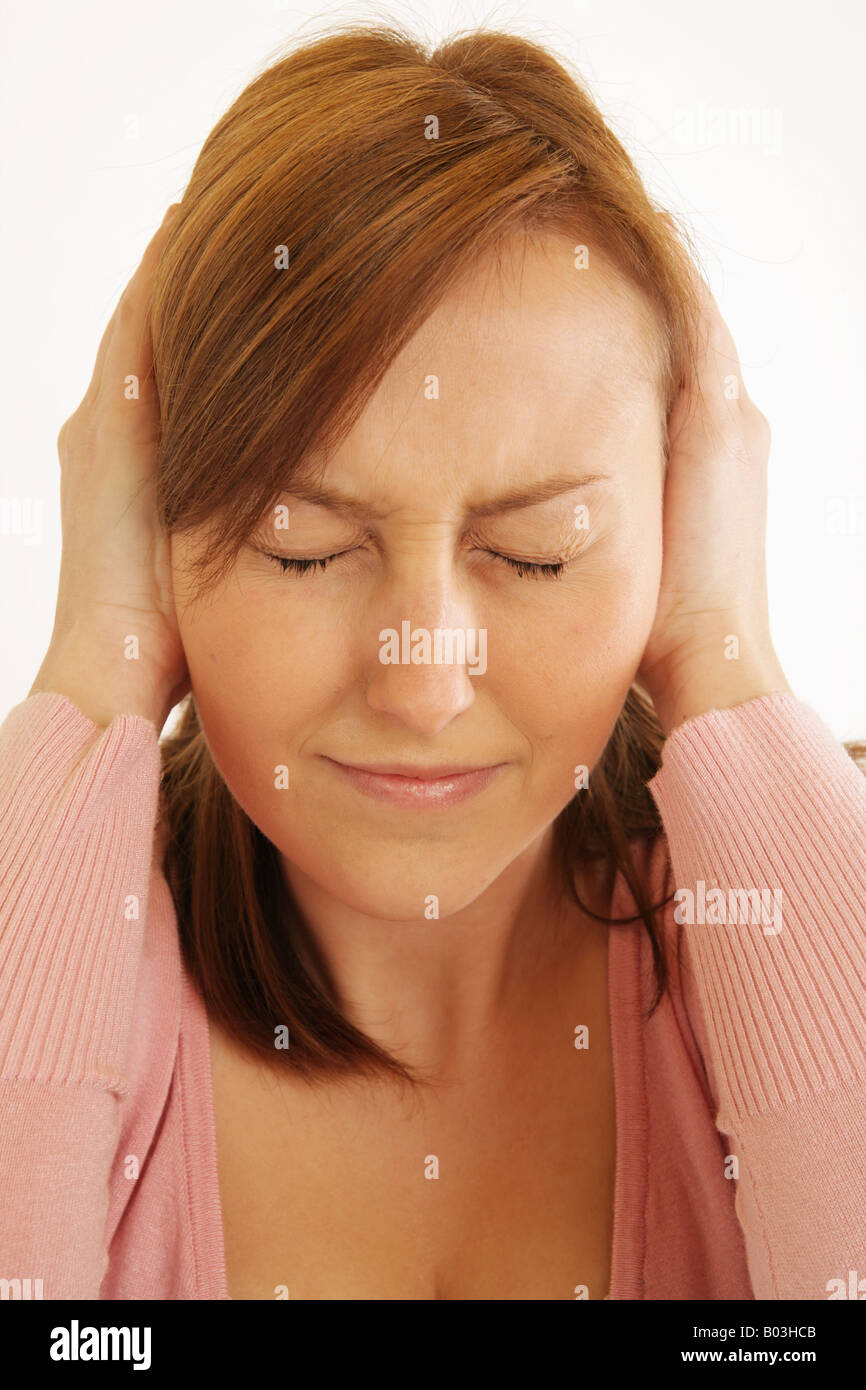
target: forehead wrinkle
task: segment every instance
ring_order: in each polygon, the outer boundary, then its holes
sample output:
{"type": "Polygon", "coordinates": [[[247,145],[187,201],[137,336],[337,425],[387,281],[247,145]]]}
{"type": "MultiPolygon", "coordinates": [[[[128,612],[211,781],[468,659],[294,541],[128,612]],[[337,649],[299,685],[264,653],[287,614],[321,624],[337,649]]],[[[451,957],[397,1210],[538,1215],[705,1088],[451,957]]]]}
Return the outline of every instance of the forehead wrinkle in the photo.
{"type": "MultiPolygon", "coordinates": [[[[490,498],[470,502],[463,508],[467,519],[492,516],[526,510],[568,494],[609,480],[611,475],[598,473],[583,475],[560,473],[532,482],[517,484],[490,498]]],[[[352,496],[337,488],[326,488],[300,482],[292,485],[284,495],[362,520],[384,520],[398,508],[383,510],[352,496]]]]}
{"type": "MultiPolygon", "coordinates": [[[[564,399],[564,392],[539,389],[515,390],[493,362],[487,369],[487,383],[505,382],[509,414],[493,412],[496,425],[484,438],[485,467],[504,478],[511,472],[514,435],[520,436],[525,459],[543,454],[560,457],[603,453],[606,443],[619,424],[635,419],[636,398],[659,378],[650,332],[638,331],[639,357],[632,348],[631,335],[623,335],[622,313],[640,330],[647,329],[654,310],[645,296],[599,255],[595,262],[597,273],[586,288],[596,302],[591,325],[598,356],[610,355],[612,368],[591,377],[588,398],[571,402],[564,412],[552,411],[550,397],[564,399]],[[537,436],[555,425],[555,435],[545,440],[537,436]],[[609,312],[598,313],[598,302],[609,312]]],[[[383,377],[366,407],[390,412],[389,441],[366,470],[366,480],[380,481],[394,461],[393,442],[402,434],[406,446],[414,435],[420,461],[437,452],[435,436],[432,447],[427,427],[435,422],[433,436],[441,422],[416,412],[428,372],[442,365],[435,360],[444,338],[450,345],[456,338],[477,346],[478,315],[473,313],[473,295],[480,290],[483,301],[496,286],[505,291],[502,260],[490,257],[472,267],[457,285],[456,294],[470,287],[469,305],[454,298],[454,290],[434,309],[383,377]],[[417,380],[407,403],[403,391],[391,387],[417,374],[417,380]],[[400,418],[393,422],[397,404],[400,418]]],[[[468,405],[458,406],[456,426],[467,439],[462,444],[451,420],[445,427],[449,433],[440,451],[450,462],[478,448],[478,431],[472,426],[471,393],[468,405]]],[[[381,520],[395,512],[355,500],[344,503],[345,514],[381,520]]],[[[330,459],[310,455],[286,491],[299,488],[303,476],[310,476],[319,457],[324,475],[330,459]]],[[[552,274],[541,278],[554,285],[556,274],[564,276],[565,255],[557,262],[549,242],[545,249],[552,274]]],[[[496,324],[481,316],[490,336],[502,346],[496,324]]],[[[456,491],[460,481],[457,468],[451,480],[443,479],[449,492],[456,491]]],[[[522,240],[521,294],[526,266],[527,243],[522,240]]],[[[459,366],[465,388],[466,367],[472,369],[475,359],[459,366]]],[[[543,366],[541,356],[533,350],[527,357],[543,366]]],[[[476,354],[484,376],[485,354],[476,354]]],[[[359,419],[363,441],[365,411],[359,419]]],[[[508,335],[519,342],[519,332],[508,335]]],[[[524,305],[517,303],[518,317],[524,305]]]]}

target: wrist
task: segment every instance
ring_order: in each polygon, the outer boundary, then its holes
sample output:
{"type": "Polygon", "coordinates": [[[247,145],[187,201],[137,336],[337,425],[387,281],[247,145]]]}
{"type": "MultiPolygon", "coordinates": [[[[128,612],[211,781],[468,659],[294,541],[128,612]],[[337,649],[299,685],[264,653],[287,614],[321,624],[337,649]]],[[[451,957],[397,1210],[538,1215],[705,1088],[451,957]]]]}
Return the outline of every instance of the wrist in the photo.
{"type": "Polygon", "coordinates": [[[60,695],[68,699],[98,727],[107,729],[117,715],[127,715],[146,718],[154,727],[158,736],[166,722],[161,710],[144,701],[138,700],[134,694],[126,696],[122,693],[103,688],[95,688],[83,681],[49,673],[45,678],[38,677],[28,694],[49,693],[60,695]]]}
{"type": "Polygon", "coordinates": [[[773,649],[747,653],[737,658],[727,658],[718,648],[709,653],[705,651],[700,659],[680,664],[660,688],[648,690],[658,718],[666,737],[682,724],[714,710],[730,709],[766,695],[783,693],[794,694],[773,649]]]}
{"type": "Polygon", "coordinates": [[[125,670],[115,659],[107,666],[92,653],[78,651],[65,645],[62,651],[50,648],[28,693],[54,693],[67,697],[98,727],[107,728],[117,715],[131,715],[145,718],[153,724],[158,735],[162,730],[171,708],[170,693],[155,686],[144,671],[135,669],[135,663],[130,662],[125,670]]]}

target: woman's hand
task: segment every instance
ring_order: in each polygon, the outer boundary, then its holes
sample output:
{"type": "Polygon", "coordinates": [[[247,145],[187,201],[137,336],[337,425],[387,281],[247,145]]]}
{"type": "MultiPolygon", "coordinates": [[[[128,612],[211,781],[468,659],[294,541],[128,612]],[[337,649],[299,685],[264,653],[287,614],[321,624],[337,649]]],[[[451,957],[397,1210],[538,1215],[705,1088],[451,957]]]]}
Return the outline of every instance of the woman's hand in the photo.
{"type": "Polygon", "coordinates": [[[689,261],[688,266],[702,305],[695,380],[688,374],[669,420],[670,451],[663,505],[663,566],[655,621],[636,678],[650,696],[665,732],[714,708],[727,708],[768,693],[790,691],[770,638],[765,555],[767,475],[770,435],[768,422],[746,393],[734,342],[705,281],[689,261]]]}
{"type": "Polygon", "coordinates": [[[171,577],[169,540],[159,525],[154,504],[159,433],[159,406],[153,379],[149,311],[151,280],[177,205],[172,205],[124,292],[101,340],[91,382],[81,404],[60,429],[58,444],[61,472],[62,557],[54,627],[50,645],[30,694],[45,691],[68,695],[96,724],[107,726],[116,714],[139,714],[153,721],[159,733],[172,707],[190,688],[184,652],[177,627],[171,577]]]}

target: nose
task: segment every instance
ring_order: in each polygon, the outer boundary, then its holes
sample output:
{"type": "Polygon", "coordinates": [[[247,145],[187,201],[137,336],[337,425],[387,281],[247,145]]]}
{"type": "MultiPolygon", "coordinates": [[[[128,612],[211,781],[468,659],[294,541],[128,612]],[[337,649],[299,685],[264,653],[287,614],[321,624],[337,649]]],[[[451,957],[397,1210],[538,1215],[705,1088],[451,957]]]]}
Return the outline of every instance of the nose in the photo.
{"type": "Polygon", "coordinates": [[[462,602],[448,581],[439,577],[420,594],[417,587],[400,586],[395,585],[385,603],[376,606],[381,623],[377,631],[377,647],[369,662],[367,701],[371,709],[395,717],[409,730],[420,735],[435,735],[475,702],[475,686],[486,668],[486,629],[478,627],[472,605],[462,602]]]}

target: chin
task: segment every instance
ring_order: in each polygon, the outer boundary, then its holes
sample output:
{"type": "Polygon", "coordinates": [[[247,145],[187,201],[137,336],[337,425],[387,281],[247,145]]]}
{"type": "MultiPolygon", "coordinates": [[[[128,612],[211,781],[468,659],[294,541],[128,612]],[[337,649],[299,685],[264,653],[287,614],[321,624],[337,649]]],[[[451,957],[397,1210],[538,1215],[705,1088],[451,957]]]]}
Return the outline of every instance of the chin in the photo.
{"type": "Polygon", "coordinates": [[[479,854],[479,863],[456,870],[452,855],[448,863],[439,863],[439,856],[430,855],[410,864],[404,859],[389,863],[386,856],[372,864],[359,865],[356,874],[347,868],[346,862],[308,864],[301,858],[286,854],[286,874],[291,885],[292,870],[296,869],[330,896],[354,911],[377,920],[421,924],[450,916],[473,903],[507,866],[507,861],[491,863],[489,853],[479,854]]]}

